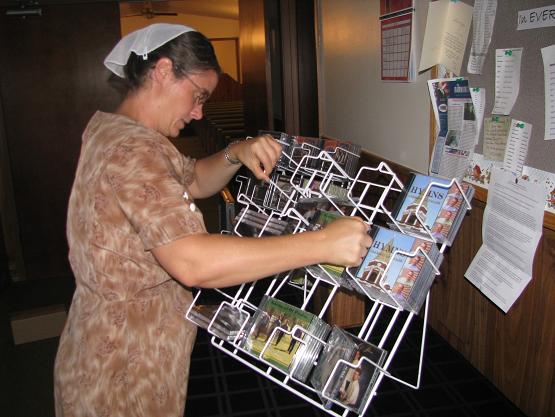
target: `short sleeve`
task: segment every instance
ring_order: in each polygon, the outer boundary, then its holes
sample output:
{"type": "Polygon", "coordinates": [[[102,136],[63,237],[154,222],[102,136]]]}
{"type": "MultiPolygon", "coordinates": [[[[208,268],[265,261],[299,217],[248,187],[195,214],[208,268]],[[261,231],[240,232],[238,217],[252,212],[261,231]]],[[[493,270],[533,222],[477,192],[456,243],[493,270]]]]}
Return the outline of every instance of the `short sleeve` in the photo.
{"type": "Polygon", "coordinates": [[[184,158],[176,151],[172,153],[156,142],[138,139],[119,145],[110,156],[107,162],[105,174],[121,210],[142,241],[146,250],[169,243],[175,240],[192,234],[205,233],[206,231],[201,213],[187,194],[186,186],[194,180],[194,159],[184,158]]]}

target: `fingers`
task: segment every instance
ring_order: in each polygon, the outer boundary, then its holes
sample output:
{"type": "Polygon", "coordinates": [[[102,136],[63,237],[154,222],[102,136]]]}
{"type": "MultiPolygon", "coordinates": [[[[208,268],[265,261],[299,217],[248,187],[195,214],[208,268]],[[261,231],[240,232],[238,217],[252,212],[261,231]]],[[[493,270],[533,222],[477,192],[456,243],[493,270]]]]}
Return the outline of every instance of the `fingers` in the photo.
{"type": "Polygon", "coordinates": [[[244,142],[248,146],[243,157],[242,161],[253,173],[257,178],[267,181],[269,180],[269,176],[279,159],[282,150],[280,145],[269,135],[262,135],[244,142]]]}
{"type": "Polygon", "coordinates": [[[372,239],[368,232],[370,226],[358,217],[342,217],[328,225],[325,229],[328,243],[332,249],[331,257],[335,260],[335,264],[351,267],[355,267],[361,264],[369,249],[372,244],[372,239]]]}

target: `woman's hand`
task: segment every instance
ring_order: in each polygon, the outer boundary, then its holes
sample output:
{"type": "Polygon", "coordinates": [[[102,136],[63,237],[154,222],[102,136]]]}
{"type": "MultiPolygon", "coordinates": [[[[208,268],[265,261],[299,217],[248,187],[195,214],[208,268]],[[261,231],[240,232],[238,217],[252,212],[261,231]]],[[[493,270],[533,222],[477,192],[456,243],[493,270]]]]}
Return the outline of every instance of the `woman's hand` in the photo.
{"type": "Polygon", "coordinates": [[[274,140],[270,135],[262,135],[231,145],[229,151],[232,157],[240,161],[251,170],[256,177],[267,182],[270,174],[277,162],[281,154],[282,149],[279,143],[274,140]]]}
{"type": "Polygon", "coordinates": [[[351,267],[360,265],[369,248],[372,244],[372,239],[368,233],[369,227],[360,217],[351,217],[345,216],[333,221],[317,233],[322,233],[323,237],[323,244],[327,245],[329,251],[326,257],[326,263],[351,267]]]}

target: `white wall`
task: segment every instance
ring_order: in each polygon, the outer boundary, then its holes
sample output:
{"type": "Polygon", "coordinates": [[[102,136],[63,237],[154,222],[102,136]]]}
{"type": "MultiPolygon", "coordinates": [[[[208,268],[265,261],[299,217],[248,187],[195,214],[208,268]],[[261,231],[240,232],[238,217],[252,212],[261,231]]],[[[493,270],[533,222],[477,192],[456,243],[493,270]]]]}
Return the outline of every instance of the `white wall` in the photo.
{"type": "MultiPolygon", "coordinates": [[[[359,144],[372,153],[417,171],[427,172],[429,145],[429,96],[426,83],[430,72],[422,73],[414,83],[387,83],[380,80],[381,66],[379,0],[318,0],[317,5],[319,32],[318,46],[319,82],[320,134],[351,141],[359,144]]],[[[423,41],[428,4],[428,0],[415,0],[417,36],[420,46],[423,41]]],[[[417,50],[417,64],[421,53],[417,50]]]]}

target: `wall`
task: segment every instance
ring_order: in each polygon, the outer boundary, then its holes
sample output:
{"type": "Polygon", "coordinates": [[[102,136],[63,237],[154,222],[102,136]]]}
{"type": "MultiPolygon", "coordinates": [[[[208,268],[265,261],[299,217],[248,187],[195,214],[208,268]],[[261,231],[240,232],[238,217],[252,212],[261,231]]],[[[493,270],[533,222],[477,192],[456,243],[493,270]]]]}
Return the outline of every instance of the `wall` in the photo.
{"type": "MultiPolygon", "coordinates": [[[[352,141],[361,145],[370,152],[418,171],[426,172],[428,167],[429,131],[429,98],[426,81],[429,77],[429,72],[421,74],[414,83],[385,83],[380,80],[380,61],[381,57],[380,42],[379,1],[355,0],[319,0],[317,4],[319,38],[318,42],[319,58],[320,134],[352,141]]],[[[418,43],[423,41],[428,0],[415,0],[418,43]]]]}
{"type": "MultiPolygon", "coordinates": [[[[464,221],[454,246],[448,251],[441,267],[441,275],[432,286],[429,316],[429,324],[486,376],[512,401],[529,416],[555,416],[555,410],[555,307],[555,283],[553,271],[555,263],[555,232],[545,227],[535,258],[532,281],[508,313],[503,313],[463,276],[482,242],[481,237],[484,203],[474,199],[473,209],[464,221]]],[[[361,144],[365,150],[362,163],[372,166],[385,159],[403,181],[411,169],[426,172],[428,164],[429,120],[429,95],[426,87],[427,71],[413,84],[393,84],[380,82],[380,40],[378,16],[379,1],[337,0],[320,0],[318,4],[320,31],[319,43],[321,130],[323,134],[351,140],[361,144]]],[[[536,59],[522,65],[536,66],[535,85],[543,84],[543,77],[536,74],[541,71],[538,48],[553,41],[553,36],[540,36],[540,32],[516,33],[507,29],[516,25],[516,8],[526,9],[554,3],[550,1],[531,0],[527,1],[499,1],[502,18],[496,25],[493,44],[502,47],[522,46],[523,40],[530,39],[531,46],[524,55],[536,59]]],[[[537,118],[543,118],[542,97],[530,101],[529,81],[522,81],[518,111],[538,111],[537,118]]],[[[416,0],[416,14],[419,25],[419,35],[423,37],[428,4],[427,0],[416,0]]],[[[551,167],[553,162],[548,145],[540,141],[544,151],[543,158],[549,162],[537,168],[551,167]]],[[[488,75],[492,77],[493,54],[490,48],[488,75]]]]}
{"type": "MultiPolygon", "coordinates": [[[[186,25],[192,27],[201,32],[207,37],[211,39],[224,38],[239,38],[239,21],[235,19],[230,19],[184,14],[179,14],[176,16],[159,16],[149,19],[140,16],[126,17],[121,17],[121,30],[122,36],[133,31],[154,23],[173,23],[186,25]]],[[[216,54],[223,71],[227,73],[236,80],[239,80],[240,69],[238,71],[237,53],[236,49],[230,52],[229,49],[216,48],[216,54]]]]}
{"type": "Polygon", "coordinates": [[[3,166],[2,189],[6,193],[0,200],[3,223],[10,225],[3,230],[7,235],[5,241],[7,252],[16,262],[16,274],[20,279],[23,275],[30,280],[71,276],[65,230],[67,205],[81,146],[81,135],[90,117],[98,110],[113,111],[120,99],[119,94],[108,82],[110,73],[101,63],[119,37],[119,16],[116,2],[42,5],[43,16],[23,18],[6,15],[4,9],[0,8],[0,55],[11,59],[0,60],[0,95],[2,115],[0,119],[0,151],[4,163],[9,156],[10,178],[6,178],[3,166]]]}
{"type": "MultiPolygon", "coordinates": [[[[506,315],[469,282],[463,275],[482,244],[481,231],[485,204],[475,198],[472,202],[472,209],[464,220],[453,246],[447,252],[440,268],[441,274],[435,281],[431,289],[428,324],[433,328],[529,417],[555,416],[555,325],[555,283],[553,272],[555,264],[555,231],[545,228],[537,250],[533,270],[533,279],[506,315]]],[[[383,159],[364,151],[360,163],[375,167],[383,159]]],[[[404,183],[408,179],[409,170],[405,167],[386,161],[404,183]]],[[[491,416],[503,416],[503,410],[495,410],[491,416]]],[[[484,396],[492,388],[484,386],[484,396]]]]}

